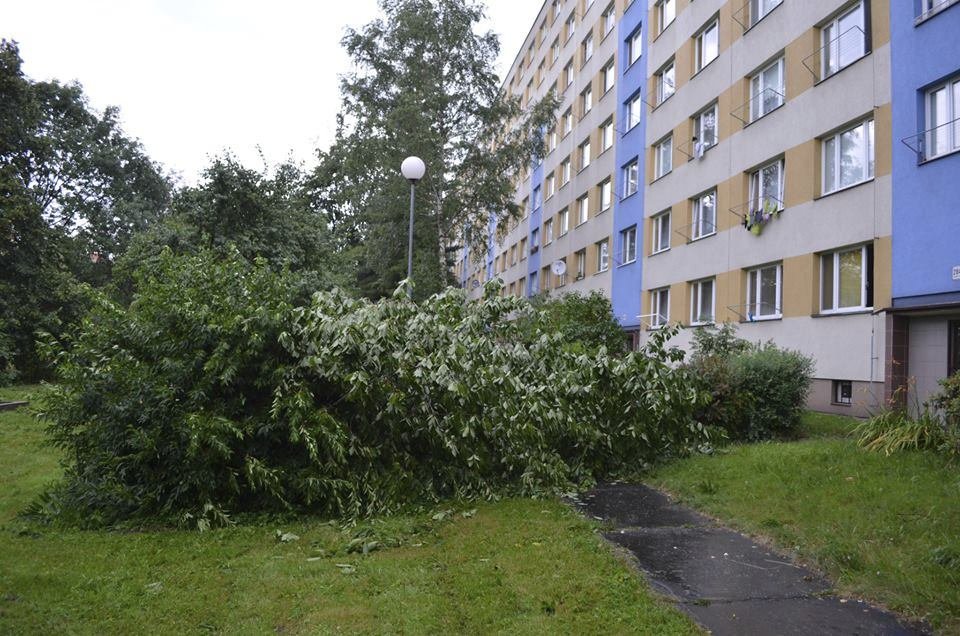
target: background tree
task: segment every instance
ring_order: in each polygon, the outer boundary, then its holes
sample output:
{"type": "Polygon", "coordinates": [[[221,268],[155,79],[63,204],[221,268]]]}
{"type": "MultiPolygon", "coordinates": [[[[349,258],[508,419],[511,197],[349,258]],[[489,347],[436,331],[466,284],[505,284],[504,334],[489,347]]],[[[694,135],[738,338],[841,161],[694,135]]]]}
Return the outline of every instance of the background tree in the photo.
{"type": "Polygon", "coordinates": [[[493,32],[477,33],[476,26],[484,16],[482,4],[471,0],[380,0],[383,16],[359,29],[349,29],[342,43],[354,63],[354,71],[341,77],[342,104],[334,146],[320,156],[321,163],[314,176],[315,196],[325,202],[336,240],[356,272],[356,286],[365,297],[387,296],[406,275],[406,235],[408,219],[408,185],[399,174],[399,165],[407,155],[419,155],[427,164],[427,174],[418,186],[414,276],[418,298],[449,284],[453,252],[468,227],[474,227],[482,237],[493,212],[502,222],[521,213],[513,198],[515,180],[543,147],[542,130],[552,122],[556,101],[551,97],[524,114],[517,100],[502,93],[494,68],[499,50],[498,38],[493,32]]]}

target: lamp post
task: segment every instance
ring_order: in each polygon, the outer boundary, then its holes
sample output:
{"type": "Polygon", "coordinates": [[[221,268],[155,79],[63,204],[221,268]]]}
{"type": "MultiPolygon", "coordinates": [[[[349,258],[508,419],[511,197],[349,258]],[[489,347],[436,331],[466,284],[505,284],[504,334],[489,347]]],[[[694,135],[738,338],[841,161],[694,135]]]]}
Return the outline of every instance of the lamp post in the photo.
{"type": "Polygon", "coordinates": [[[410,202],[409,223],[408,246],[408,268],[407,273],[408,293],[408,297],[412,298],[412,278],[413,244],[414,210],[415,189],[417,182],[425,175],[425,164],[419,157],[411,156],[405,159],[401,165],[401,173],[410,183],[410,202]]]}

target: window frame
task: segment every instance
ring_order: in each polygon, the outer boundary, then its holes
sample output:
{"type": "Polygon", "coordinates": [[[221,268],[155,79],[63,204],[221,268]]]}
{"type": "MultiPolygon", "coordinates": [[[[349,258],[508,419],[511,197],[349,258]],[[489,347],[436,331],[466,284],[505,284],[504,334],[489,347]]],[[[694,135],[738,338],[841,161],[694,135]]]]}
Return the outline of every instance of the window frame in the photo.
{"type": "Polygon", "coordinates": [[[592,84],[588,84],[580,94],[580,119],[584,118],[593,108],[593,97],[592,84]]]}
{"type": "Polygon", "coordinates": [[[676,0],[658,0],[656,5],[657,9],[658,36],[660,34],[676,20],[676,0]],[[667,15],[666,8],[668,6],[672,6],[672,13],[669,20],[666,19],[667,15]]]}
{"type": "Polygon", "coordinates": [[[750,76],[749,81],[750,103],[749,108],[750,112],[749,123],[753,123],[768,115],[784,105],[786,101],[785,92],[785,56],[781,55],[775,60],[750,76]],[[779,84],[776,88],[763,86],[764,74],[775,66],[777,67],[779,84]],[[762,97],[764,90],[773,89],[779,96],[777,104],[768,110],[762,97]],[[758,85],[757,90],[753,89],[755,80],[758,85]],[[762,108],[756,105],[758,101],[762,108]]]}
{"type": "Polygon", "coordinates": [[[656,74],[657,100],[657,106],[662,104],[676,93],[676,63],[675,58],[671,58],[668,62],[664,64],[656,74]],[[670,93],[665,93],[665,76],[668,70],[672,71],[673,80],[672,81],[670,93]]]}
{"type": "Polygon", "coordinates": [[[824,196],[845,190],[870,181],[875,178],[875,120],[872,114],[869,118],[860,120],[854,125],[843,128],[828,136],[821,138],[821,195],[824,196]],[[865,155],[860,158],[864,160],[863,168],[864,178],[843,185],[840,181],[842,175],[841,164],[843,135],[863,127],[863,146],[865,155]],[[827,161],[828,147],[829,142],[833,142],[833,165],[836,173],[830,176],[835,180],[833,189],[828,189],[828,165],[827,161]]]}
{"type": "Polygon", "coordinates": [[[603,95],[605,95],[616,86],[616,70],[615,61],[612,57],[604,66],[601,70],[602,83],[603,89],[603,95]]]}
{"type": "Polygon", "coordinates": [[[672,218],[672,210],[668,209],[656,214],[651,217],[652,232],[651,233],[651,256],[667,251],[671,249],[672,218]],[[666,245],[663,244],[663,237],[666,236],[666,245]]]}
{"type": "Polygon", "coordinates": [[[613,204],[613,182],[611,178],[607,177],[598,184],[599,196],[599,201],[600,207],[599,212],[603,212],[610,209],[613,204]]]}
{"type": "Polygon", "coordinates": [[[545,220],[543,225],[544,241],[543,245],[548,245],[552,243],[554,239],[553,233],[554,219],[550,218],[545,220]]]}
{"type": "Polygon", "coordinates": [[[763,171],[776,165],[777,171],[777,193],[773,198],[776,202],[777,207],[776,211],[784,210],[785,167],[783,157],[764,164],[750,172],[748,184],[749,199],[748,212],[764,211],[764,203],[771,195],[765,191],[761,192],[764,183],[763,178],[763,171]]]}
{"type": "Polygon", "coordinates": [[[835,41],[837,50],[837,67],[833,70],[829,70],[828,65],[832,58],[822,53],[820,61],[821,81],[825,80],[858,61],[869,53],[867,29],[867,13],[863,0],[859,0],[856,3],[849,5],[835,15],[829,20],[820,26],[820,41],[821,51],[831,48],[831,53],[835,41]],[[860,15],[859,27],[862,35],[862,51],[860,55],[845,64],[840,65],[840,41],[853,27],[842,33],[838,33],[835,37],[827,39],[828,29],[839,31],[839,25],[841,20],[858,11],[860,15]]]}
{"type": "Polygon", "coordinates": [[[861,312],[871,310],[874,303],[867,303],[870,296],[873,273],[872,268],[871,244],[867,243],[862,245],[839,249],[820,254],[819,293],[820,314],[830,315],[861,312]],[[840,283],[840,255],[860,251],[860,302],[857,306],[839,307],[841,294],[840,283]],[[824,284],[825,272],[824,261],[827,257],[832,259],[831,268],[831,298],[832,308],[824,308],[824,284]]]}
{"type": "Polygon", "coordinates": [[[597,273],[602,273],[609,270],[609,237],[596,242],[597,252],[597,273]]]}
{"type": "Polygon", "coordinates": [[[601,155],[605,151],[613,147],[615,140],[615,132],[613,119],[612,117],[603,122],[600,126],[601,155]]]}
{"type": "Polygon", "coordinates": [[[569,231],[569,207],[565,207],[557,214],[560,220],[559,227],[559,231],[558,238],[566,235],[569,231]]]}
{"type": "Polygon", "coordinates": [[[576,271],[575,280],[579,281],[585,278],[586,274],[586,248],[583,248],[575,252],[576,271]]]}
{"type": "Polygon", "coordinates": [[[585,38],[581,41],[581,54],[582,58],[581,63],[581,68],[586,65],[593,56],[594,52],[593,31],[591,29],[585,38]]]}
{"type": "Polygon", "coordinates": [[[782,318],[783,267],[781,262],[752,267],[746,271],[747,278],[746,289],[746,305],[750,321],[776,320],[782,318]],[[762,299],[763,272],[774,269],[775,283],[775,301],[773,313],[765,314],[759,312],[763,305],[762,299]],[[754,274],[756,278],[755,284],[751,283],[751,278],[754,274]],[[750,301],[753,294],[753,302],[750,301]]]}
{"type": "Polygon", "coordinates": [[[955,75],[925,90],[923,99],[924,103],[924,120],[926,129],[923,133],[923,160],[925,161],[945,156],[960,151],[960,75],[955,75]],[[944,90],[947,115],[943,122],[934,126],[933,107],[933,95],[944,90]],[[938,146],[935,140],[940,136],[934,131],[940,127],[948,127],[947,134],[952,140],[948,140],[947,149],[942,152],[930,153],[930,148],[938,146]]]}
{"type": "Polygon", "coordinates": [[[576,199],[577,221],[575,227],[579,227],[588,221],[590,217],[589,212],[589,193],[585,193],[576,199]]]}
{"type": "Polygon", "coordinates": [[[718,101],[714,102],[694,115],[694,134],[699,144],[703,144],[704,132],[703,117],[711,112],[713,116],[713,141],[711,144],[702,146],[703,152],[715,146],[719,143],[719,112],[718,101]]]}
{"type": "Polygon", "coordinates": [[[592,151],[590,138],[589,137],[578,145],[578,172],[588,168],[592,161],[592,151]]]}
{"type": "Polygon", "coordinates": [[[602,34],[601,39],[603,39],[616,29],[616,7],[614,2],[611,2],[603,12],[601,15],[601,32],[602,34]]]}
{"type": "Polygon", "coordinates": [[[714,324],[716,323],[716,277],[710,277],[691,282],[691,326],[700,326],[714,324]],[[710,284],[711,294],[710,293],[711,306],[708,320],[702,320],[704,314],[702,313],[703,295],[703,286],[708,283],[710,284]]]}
{"type": "Polygon", "coordinates": [[[621,265],[626,265],[635,262],[637,258],[637,233],[638,229],[636,224],[620,231],[622,260],[621,265]]]}
{"type": "Polygon", "coordinates": [[[561,171],[561,181],[560,186],[561,188],[569,183],[571,178],[571,160],[569,156],[562,161],[560,165],[561,171]]]}
{"type": "Polygon", "coordinates": [[[672,161],[673,149],[672,144],[673,138],[672,133],[653,146],[654,150],[654,181],[664,177],[672,172],[672,161]],[[668,169],[664,170],[664,156],[666,158],[667,168],[668,169]],[[663,151],[664,149],[668,150],[664,155],[663,151]]]}
{"type": "Polygon", "coordinates": [[[626,39],[627,67],[628,68],[638,61],[642,58],[643,28],[641,23],[626,39]]]}
{"type": "Polygon", "coordinates": [[[669,324],[670,310],[670,286],[650,290],[650,313],[651,319],[649,325],[650,330],[659,329],[669,324]],[[666,304],[665,311],[663,311],[663,295],[666,299],[666,304]]]}
{"type": "Polygon", "coordinates": [[[624,176],[623,182],[624,186],[623,198],[624,199],[637,193],[639,189],[639,158],[636,157],[624,164],[621,169],[624,176]]]}
{"type": "Polygon", "coordinates": [[[694,36],[694,59],[695,65],[694,70],[695,74],[701,71],[712,62],[719,58],[720,48],[719,17],[714,17],[707,25],[699,30],[694,36]],[[706,34],[712,31],[716,32],[715,33],[716,46],[715,44],[716,53],[709,59],[705,59],[704,54],[706,50],[704,45],[706,34]]]}
{"type": "Polygon", "coordinates": [[[717,188],[711,190],[703,193],[692,199],[691,214],[691,242],[697,241],[717,234],[717,188]],[[712,220],[708,223],[712,229],[708,232],[702,233],[703,216],[704,200],[708,198],[712,199],[712,220]]]}
{"type": "Polygon", "coordinates": [[[625,118],[627,121],[627,131],[631,130],[641,122],[642,118],[642,108],[644,103],[642,98],[642,94],[638,91],[625,102],[625,118]],[[636,106],[636,117],[634,122],[634,106],[636,106]]]}

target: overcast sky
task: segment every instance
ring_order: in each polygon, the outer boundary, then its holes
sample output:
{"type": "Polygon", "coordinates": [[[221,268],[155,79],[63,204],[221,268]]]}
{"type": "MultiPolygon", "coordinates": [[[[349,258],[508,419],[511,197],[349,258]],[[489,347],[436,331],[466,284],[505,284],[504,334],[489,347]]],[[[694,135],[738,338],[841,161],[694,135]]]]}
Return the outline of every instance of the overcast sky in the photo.
{"type": "MultiPolygon", "coordinates": [[[[95,108],[118,105],[126,133],[141,140],[150,156],[193,183],[210,156],[230,147],[248,166],[261,168],[256,149],[258,144],[271,164],[292,155],[310,163],[315,148],[330,145],[339,104],[338,74],[348,69],[348,59],[339,44],[345,27],[363,25],[378,14],[375,0],[0,0],[0,37],[18,40],[26,74],[35,79],[79,80],[95,108]]],[[[500,75],[509,68],[543,0],[488,0],[489,28],[501,34],[500,75]]]]}

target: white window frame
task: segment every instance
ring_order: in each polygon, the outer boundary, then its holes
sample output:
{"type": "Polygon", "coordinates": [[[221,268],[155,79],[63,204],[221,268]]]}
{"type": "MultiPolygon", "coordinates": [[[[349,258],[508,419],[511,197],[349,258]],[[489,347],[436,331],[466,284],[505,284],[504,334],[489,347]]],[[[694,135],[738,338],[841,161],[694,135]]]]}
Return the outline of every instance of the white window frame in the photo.
{"type": "Polygon", "coordinates": [[[705,150],[714,146],[719,142],[719,128],[718,103],[714,102],[713,104],[702,110],[694,116],[694,129],[698,144],[705,150]],[[706,128],[704,124],[704,119],[708,114],[712,115],[713,123],[712,130],[713,128],[712,142],[708,144],[704,142],[705,136],[704,132],[706,128]]]}
{"type": "Polygon", "coordinates": [[[581,48],[582,58],[581,67],[585,65],[593,56],[594,52],[593,33],[591,31],[581,44],[581,48]]]}
{"type": "Polygon", "coordinates": [[[672,96],[676,91],[676,64],[673,58],[656,73],[657,95],[657,104],[660,105],[672,96]],[[673,79],[670,84],[666,83],[665,77],[670,70],[673,79]],[[666,89],[669,86],[669,91],[666,89]]]}
{"type": "Polygon", "coordinates": [[[575,253],[577,270],[576,273],[575,280],[581,280],[585,278],[586,272],[586,248],[579,250],[575,253]]]}
{"type": "Polygon", "coordinates": [[[574,63],[572,58],[564,68],[564,74],[566,81],[565,88],[569,88],[573,84],[574,80],[574,63]]]}
{"type": "Polygon", "coordinates": [[[623,198],[629,197],[637,192],[639,188],[639,162],[636,158],[624,165],[622,169],[624,178],[623,180],[624,188],[623,198]]]}
{"type": "Polygon", "coordinates": [[[651,255],[660,253],[669,250],[671,246],[671,210],[667,210],[651,217],[652,234],[651,239],[651,255]]]}
{"type": "Polygon", "coordinates": [[[569,208],[565,206],[559,213],[560,224],[558,237],[566,235],[569,231],[569,208]]]}
{"type": "Polygon", "coordinates": [[[571,176],[571,162],[569,156],[561,162],[561,187],[562,187],[569,183],[571,176]]]}
{"type": "Polygon", "coordinates": [[[772,320],[782,318],[782,263],[776,263],[757,267],[747,270],[747,289],[746,306],[751,321],[772,320]],[[775,301],[772,313],[762,313],[764,309],[761,299],[761,291],[763,286],[764,272],[768,272],[774,269],[775,283],[775,301]],[[752,282],[751,278],[756,278],[752,282]]]}
{"type": "Polygon", "coordinates": [[[591,153],[591,142],[589,138],[578,146],[579,158],[579,170],[583,170],[589,166],[592,160],[591,153]]]}
{"type": "Polygon", "coordinates": [[[577,208],[577,227],[586,223],[589,219],[589,194],[584,194],[576,200],[577,208]]]}
{"type": "Polygon", "coordinates": [[[536,210],[542,206],[543,198],[543,191],[541,186],[536,186],[532,192],[532,205],[531,209],[536,210]]]}
{"type": "Polygon", "coordinates": [[[609,178],[603,180],[599,185],[600,197],[600,212],[605,211],[611,208],[613,200],[613,186],[612,179],[608,177],[609,178]]]}
{"type": "Polygon", "coordinates": [[[633,128],[640,123],[642,116],[642,112],[643,102],[641,94],[639,92],[630,98],[626,104],[626,115],[628,130],[633,128]]]}
{"type": "Polygon", "coordinates": [[[715,189],[697,196],[692,202],[692,212],[691,241],[699,240],[716,234],[717,228],[717,191],[715,189]],[[711,218],[708,219],[704,218],[704,210],[705,204],[708,199],[712,203],[711,208],[711,218]],[[708,231],[704,231],[704,226],[708,227],[708,231]]]}
{"type": "Polygon", "coordinates": [[[866,19],[866,12],[862,0],[847,8],[821,27],[821,79],[825,79],[856,62],[867,54],[866,19]],[[850,34],[857,25],[860,30],[861,39],[861,54],[842,65],[841,61],[841,48],[849,46],[850,34]],[[839,32],[841,20],[855,13],[859,11],[860,19],[859,24],[849,28],[843,33],[839,32]],[[835,58],[836,66],[829,64],[835,58]],[[831,51],[828,56],[827,51],[831,51]]]}
{"type": "Polygon", "coordinates": [[[864,311],[872,308],[867,305],[868,289],[872,274],[869,270],[869,263],[868,250],[871,246],[867,244],[847,249],[841,249],[820,255],[820,314],[839,314],[864,311]],[[861,260],[860,302],[857,306],[839,307],[841,293],[840,288],[840,255],[859,251],[861,260]],[[823,306],[825,269],[823,263],[826,258],[832,259],[832,290],[831,307],[827,308],[823,306]]]}
{"type": "Polygon", "coordinates": [[[603,123],[600,128],[601,146],[601,152],[602,152],[612,147],[614,143],[614,126],[612,118],[603,123]]]}
{"type": "Polygon", "coordinates": [[[923,146],[924,150],[923,155],[924,160],[946,155],[960,150],[960,77],[955,76],[944,82],[927,90],[924,96],[924,119],[927,130],[924,134],[923,146]],[[941,91],[944,91],[944,117],[940,117],[934,101],[935,95],[941,91]],[[946,140],[945,144],[940,143],[942,139],[946,140]]]}
{"type": "Polygon", "coordinates": [[[716,279],[712,277],[691,282],[691,324],[696,326],[703,325],[712,324],[716,322],[716,279]],[[709,319],[704,320],[704,314],[702,310],[703,300],[703,292],[704,286],[709,283],[711,290],[711,305],[709,314],[709,319]]]}
{"type": "Polygon", "coordinates": [[[752,123],[774,111],[785,103],[785,66],[784,57],[783,56],[761,69],[750,78],[750,116],[749,121],[752,123]],[[779,84],[775,86],[764,86],[764,74],[773,67],[777,68],[779,84]],[[776,104],[768,108],[763,96],[766,90],[773,90],[777,95],[776,104]]]}
{"type": "Polygon", "coordinates": [[[873,180],[875,171],[875,129],[874,120],[872,117],[822,139],[821,146],[821,177],[822,191],[824,195],[840,191],[873,180]],[[863,128],[863,154],[860,158],[863,162],[863,168],[864,178],[844,184],[840,183],[842,172],[840,168],[841,164],[843,135],[851,132],[859,128],[863,128]],[[832,153],[832,157],[835,174],[828,175],[828,167],[827,156],[832,153]],[[830,187],[832,179],[834,187],[830,187]]]}
{"type": "Polygon", "coordinates": [[[650,291],[650,316],[649,329],[659,329],[665,326],[669,323],[670,309],[670,287],[664,287],[656,289],[650,291]]]}
{"type": "Polygon", "coordinates": [[[615,5],[612,1],[607,8],[606,8],[601,16],[601,23],[602,37],[605,37],[615,29],[616,25],[616,9],[615,5]]]}
{"type": "Polygon", "coordinates": [[[621,238],[621,244],[622,264],[625,265],[636,261],[637,255],[637,226],[635,225],[620,232],[621,238]]]}
{"type": "Polygon", "coordinates": [[[566,36],[565,41],[569,41],[575,31],[576,17],[576,12],[574,9],[570,14],[565,22],[564,26],[566,31],[566,36]]]}
{"type": "Polygon", "coordinates": [[[751,27],[755,25],[778,6],[782,3],[782,0],[750,0],[750,25],[751,27]]]}
{"type": "Polygon", "coordinates": [[[604,66],[601,72],[603,81],[603,93],[605,94],[611,90],[615,86],[616,76],[615,62],[612,59],[608,64],[604,66]]]}
{"type": "Polygon", "coordinates": [[[548,245],[553,242],[553,229],[554,221],[551,217],[544,222],[544,245],[548,245]]]}
{"type": "Polygon", "coordinates": [[[698,32],[695,37],[695,72],[699,72],[719,56],[719,20],[715,17],[709,24],[698,32]],[[712,50],[705,46],[709,33],[715,42],[712,50]],[[707,51],[712,52],[712,57],[707,58],[707,51]]]}
{"type": "Polygon", "coordinates": [[[555,193],[556,189],[556,179],[554,173],[551,173],[547,175],[545,182],[546,197],[547,199],[551,198],[555,193]]]}
{"type": "Polygon", "coordinates": [[[749,212],[764,212],[765,202],[769,199],[775,202],[777,212],[783,208],[784,176],[785,172],[783,159],[778,159],[762,166],[750,173],[749,182],[749,191],[750,195],[749,212]],[[771,168],[777,168],[777,188],[775,193],[766,192],[764,186],[763,173],[771,168]]]}
{"type": "Polygon", "coordinates": [[[572,109],[568,108],[564,113],[562,117],[563,121],[563,136],[565,137],[572,131],[573,127],[573,116],[572,109]]]}
{"type": "Polygon", "coordinates": [[[551,46],[551,65],[555,63],[559,60],[560,50],[560,46],[559,35],[553,42],[551,46]]]}
{"type": "Polygon", "coordinates": [[[609,267],[609,238],[606,238],[596,243],[597,247],[597,272],[599,273],[608,271],[609,267]]]}
{"type": "Polygon", "coordinates": [[[673,152],[672,145],[672,135],[669,135],[658,143],[654,145],[655,166],[654,179],[659,179],[672,172],[672,156],[673,152]]]}
{"type": "Polygon", "coordinates": [[[641,25],[631,34],[627,40],[627,51],[628,67],[632,65],[642,57],[642,36],[643,30],[641,25]]]}
{"type": "Polygon", "coordinates": [[[832,402],[835,404],[848,406],[853,404],[853,388],[852,381],[848,380],[833,380],[833,391],[832,402]],[[843,396],[845,385],[849,386],[850,390],[850,394],[848,398],[843,396]]]}
{"type": "Polygon", "coordinates": [[[588,85],[580,94],[581,112],[581,118],[591,111],[593,107],[592,90],[592,85],[588,85]]]}
{"type": "Polygon", "coordinates": [[[676,18],[676,0],[658,0],[657,7],[658,33],[662,33],[676,18]]]}

